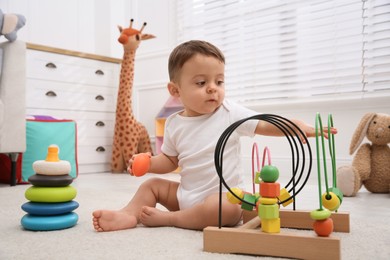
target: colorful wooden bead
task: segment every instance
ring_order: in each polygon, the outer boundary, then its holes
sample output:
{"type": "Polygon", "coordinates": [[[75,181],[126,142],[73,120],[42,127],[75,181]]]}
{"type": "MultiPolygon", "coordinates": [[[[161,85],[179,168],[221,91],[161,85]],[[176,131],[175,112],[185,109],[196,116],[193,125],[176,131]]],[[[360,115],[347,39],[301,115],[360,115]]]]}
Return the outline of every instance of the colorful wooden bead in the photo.
{"type": "Polygon", "coordinates": [[[260,178],[265,182],[275,182],[279,177],[279,171],[277,167],[270,165],[266,165],[261,169],[260,174],[260,178]]]}
{"type": "MultiPolygon", "coordinates": [[[[240,204],[241,202],[241,200],[240,200],[234,196],[231,192],[228,192],[227,195],[227,199],[230,203],[235,204],[240,204]]],[[[231,191],[237,196],[242,199],[244,198],[244,193],[240,188],[236,187],[232,188],[231,187],[231,191]]]]}
{"type": "Polygon", "coordinates": [[[332,192],[328,192],[330,193],[324,193],[322,196],[322,202],[323,206],[331,211],[334,211],[338,209],[340,205],[340,200],[336,194],[332,192]]]}
{"type": "Polygon", "coordinates": [[[276,182],[272,183],[262,182],[260,184],[260,193],[261,197],[267,197],[272,198],[279,197],[280,195],[280,183],[276,182]]]}
{"type": "Polygon", "coordinates": [[[279,207],[277,204],[271,205],[269,205],[259,204],[258,209],[258,216],[262,219],[272,219],[279,218],[279,207]]]}
{"type": "Polygon", "coordinates": [[[260,197],[258,200],[259,203],[266,205],[270,205],[277,204],[278,200],[277,198],[270,198],[264,197],[260,197]]]}
{"type": "Polygon", "coordinates": [[[260,176],[260,172],[256,172],[254,180],[254,183],[259,184],[261,181],[260,176]]]}
{"type": "Polygon", "coordinates": [[[318,236],[327,237],[332,233],[334,228],[333,221],[331,218],[329,218],[322,220],[318,220],[314,221],[313,226],[313,228],[315,232],[318,236]]]}
{"type": "Polygon", "coordinates": [[[343,198],[343,194],[340,189],[339,189],[335,187],[332,187],[328,190],[331,192],[335,193],[339,199],[340,201],[340,205],[342,202],[343,198]]]}
{"type": "Polygon", "coordinates": [[[294,200],[289,193],[286,188],[284,188],[280,190],[280,194],[281,195],[277,196],[280,202],[282,202],[284,203],[281,204],[285,207],[292,203],[294,200]],[[286,199],[287,201],[285,201],[286,199]],[[284,202],[282,201],[284,201],[286,202],[284,202]],[[292,199],[289,199],[290,198],[292,199]]]}
{"type": "Polygon", "coordinates": [[[314,210],[310,212],[310,217],[314,220],[323,220],[329,218],[331,215],[331,211],[330,211],[326,209],[316,209],[318,210],[314,210]]]}
{"type": "Polygon", "coordinates": [[[280,218],[277,218],[273,219],[262,219],[261,222],[261,229],[263,232],[270,233],[280,233],[280,218]]]}
{"type": "Polygon", "coordinates": [[[256,202],[256,197],[254,195],[247,193],[245,193],[244,196],[243,200],[245,200],[242,203],[241,208],[245,210],[251,211],[253,210],[253,206],[251,204],[247,204],[250,203],[255,204],[256,202]],[[249,203],[246,203],[247,202],[249,203]]]}

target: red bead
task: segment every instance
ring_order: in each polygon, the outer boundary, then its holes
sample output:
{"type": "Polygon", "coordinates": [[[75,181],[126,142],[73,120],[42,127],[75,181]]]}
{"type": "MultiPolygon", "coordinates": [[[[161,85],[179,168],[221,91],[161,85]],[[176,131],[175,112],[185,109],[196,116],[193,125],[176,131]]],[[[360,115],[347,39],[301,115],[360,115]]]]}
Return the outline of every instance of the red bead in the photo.
{"type": "Polygon", "coordinates": [[[322,220],[318,220],[314,221],[313,226],[313,228],[315,232],[318,236],[327,237],[332,233],[334,228],[333,221],[331,218],[327,218],[329,219],[322,220]]]}

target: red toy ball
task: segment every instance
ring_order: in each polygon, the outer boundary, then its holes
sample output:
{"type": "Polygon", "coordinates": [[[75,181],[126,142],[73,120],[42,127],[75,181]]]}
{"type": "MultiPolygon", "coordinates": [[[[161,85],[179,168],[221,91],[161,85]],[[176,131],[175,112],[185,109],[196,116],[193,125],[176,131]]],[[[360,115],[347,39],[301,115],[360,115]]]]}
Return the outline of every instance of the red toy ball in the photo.
{"type": "Polygon", "coordinates": [[[146,174],[149,169],[150,165],[150,155],[145,153],[142,153],[135,156],[132,166],[132,174],[137,177],[144,176],[142,175],[146,174]]]}
{"type": "Polygon", "coordinates": [[[318,220],[314,221],[313,226],[313,228],[315,232],[318,236],[327,237],[332,233],[334,228],[333,221],[331,218],[329,218],[322,220],[318,220]]]}

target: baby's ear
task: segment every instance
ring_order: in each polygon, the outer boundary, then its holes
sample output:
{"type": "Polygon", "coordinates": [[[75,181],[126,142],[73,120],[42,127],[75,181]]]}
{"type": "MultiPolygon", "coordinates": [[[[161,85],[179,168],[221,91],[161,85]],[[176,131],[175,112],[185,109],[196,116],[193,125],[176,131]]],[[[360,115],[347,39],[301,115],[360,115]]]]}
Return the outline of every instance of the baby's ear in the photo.
{"type": "Polygon", "coordinates": [[[178,87],[175,83],[171,81],[171,82],[168,83],[167,87],[169,92],[171,96],[178,97],[180,97],[178,87]]]}
{"type": "Polygon", "coordinates": [[[16,40],[17,36],[17,31],[25,25],[26,20],[24,16],[19,14],[4,14],[0,9],[0,35],[4,35],[6,39],[7,39],[12,42],[16,40]]]}

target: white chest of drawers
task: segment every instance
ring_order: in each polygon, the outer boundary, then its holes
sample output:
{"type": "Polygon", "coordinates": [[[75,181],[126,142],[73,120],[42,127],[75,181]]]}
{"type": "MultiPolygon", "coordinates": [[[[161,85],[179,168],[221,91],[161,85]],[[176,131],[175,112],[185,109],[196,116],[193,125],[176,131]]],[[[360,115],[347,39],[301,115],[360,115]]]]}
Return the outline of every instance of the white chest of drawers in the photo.
{"type": "Polygon", "coordinates": [[[79,173],[98,172],[110,171],[111,149],[113,138],[115,120],[116,98],[119,81],[120,64],[121,60],[107,57],[65,50],[27,43],[27,67],[26,110],[28,115],[46,115],[60,118],[76,120],[77,124],[78,140],[78,155],[79,173]]]}

